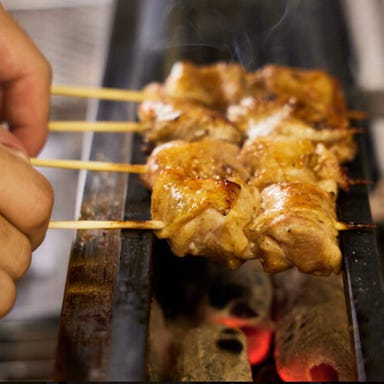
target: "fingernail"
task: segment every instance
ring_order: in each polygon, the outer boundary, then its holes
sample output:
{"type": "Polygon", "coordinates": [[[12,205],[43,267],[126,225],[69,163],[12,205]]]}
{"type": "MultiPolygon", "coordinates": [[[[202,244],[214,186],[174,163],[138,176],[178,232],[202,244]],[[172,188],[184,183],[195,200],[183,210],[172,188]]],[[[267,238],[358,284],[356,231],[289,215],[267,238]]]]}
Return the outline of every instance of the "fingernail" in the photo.
{"type": "Polygon", "coordinates": [[[12,144],[14,143],[4,142],[0,142],[0,146],[9,152],[18,157],[22,159],[28,163],[30,163],[30,160],[26,152],[22,149],[16,145],[12,144]]]}

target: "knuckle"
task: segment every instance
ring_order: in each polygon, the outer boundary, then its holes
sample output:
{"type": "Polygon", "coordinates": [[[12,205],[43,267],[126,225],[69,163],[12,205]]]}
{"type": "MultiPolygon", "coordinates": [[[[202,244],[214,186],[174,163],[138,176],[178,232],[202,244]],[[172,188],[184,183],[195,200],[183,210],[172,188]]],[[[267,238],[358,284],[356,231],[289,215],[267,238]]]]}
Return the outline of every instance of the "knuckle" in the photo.
{"type": "Polygon", "coordinates": [[[52,186],[40,173],[38,179],[39,181],[35,187],[34,194],[31,201],[31,210],[28,222],[25,223],[26,234],[31,242],[32,250],[36,249],[44,240],[52,210],[54,199],[54,192],[52,186]]]}
{"type": "Polygon", "coordinates": [[[31,245],[29,238],[18,229],[1,216],[0,217],[0,241],[1,245],[0,254],[0,269],[7,273],[12,279],[18,279],[24,275],[28,269],[31,261],[32,252],[31,245]]]}
{"type": "Polygon", "coordinates": [[[34,205],[34,218],[33,223],[35,227],[41,226],[49,219],[52,209],[54,198],[54,194],[52,186],[44,176],[40,175],[37,185],[35,189],[35,193],[33,201],[34,205]]]}
{"type": "Polygon", "coordinates": [[[10,273],[12,278],[16,280],[20,279],[27,271],[29,267],[31,262],[32,254],[31,244],[29,240],[26,236],[22,236],[19,243],[19,248],[18,253],[14,255],[12,272],[10,273]]]}
{"type": "Polygon", "coordinates": [[[16,296],[16,287],[14,282],[8,274],[0,268],[0,292],[2,293],[0,296],[0,318],[6,316],[12,308],[15,302],[16,296]]]}

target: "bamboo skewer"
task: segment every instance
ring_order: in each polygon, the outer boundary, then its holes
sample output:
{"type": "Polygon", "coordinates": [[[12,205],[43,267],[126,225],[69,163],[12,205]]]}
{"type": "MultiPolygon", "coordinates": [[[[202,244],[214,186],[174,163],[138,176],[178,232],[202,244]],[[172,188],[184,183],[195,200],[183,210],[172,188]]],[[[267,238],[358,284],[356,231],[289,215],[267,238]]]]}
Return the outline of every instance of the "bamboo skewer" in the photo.
{"type": "Polygon", "coordinates": [[[33,166],[42,167],[73,169],[82,170],[80,169],[95,171],[125,172],[130,173],[143,173],[147,172],[147,166],[143,164],[133,164],[119,163],[96,161],[68,160],[31,158],[30,161],[33,166]]]}
{"type": "Polygon", "coordinates": [[[148,99],[149,97],[145,92],[138,90],[137,91],[133,90],[110,88],[99,88],[85,87],[66,85],[53,85],[51,88],[51,94],[56,95],[73,97],[86,98],[91,98],[107,100],[118,101],[127,101],[140,102],[148,99]]]}
{"type": "Polygon", "coordinates": [[[367,120],[368,118],[368,116],[366,112],[357,110],[350,110],[346,112],[348,113],[347,114],[348,118],[358,120],[367,120]]]}
{"type": "MultiPolygon", "coordinates": [[[[54,168],[73,169],[82,170],[80,169],[95,171],[124,172],[129,173],[146,173],[148,169],[147,165],[143,164],[132,164],[96,161],[71,160],[53,159],[48,159],[30,158],[32,166],[54,168]]],[[[368,185],[372,184],[372,180],[356,179],[348,179],[348,183],[351,185],[368,185]]]]}
{"type": "Polygon", "coordinates": [[[164,222],[156,220],[132,221],[125,221],[119,220],[115,221],[103,220],[75,220],[73,221],[50,221],[48,228],[53,229],[132,229],[153,230],[160,229],[164,227],[164,222]]]}
{"type": "MultiPolygon", "coordinates": [[[[74,97],[87,98],[93,98],[118,101],[144,101],[154,96],[142,90],[135,90],[115,88],[95,87],[88,87],[72,85],[51,85],[51,94],[53,95],[74,97]]],[[[366,112],[358,110],[348,110],[347,115],[349,118],[361,120],[366,119],[368,117],[366,112]]]]}
{"type": "Polygon", "coordinates": [[[373,181],[368,179],[348,179],[348,184],[351,185],[372,185],[373,183],[373,181]]]}
{"type": "Polygon", "coordinates": [[[337,222],[335,226],[335,228],[339,231],[343,231],[365,229],[373,229],[377,228],[377,225],[373,223],[351,223],[337,222]]]}
{"type": "MultiPolygon", "coordinates": [[[[163,222],[159,220],[150,220],[136,221],[126,220],[128,221],[120,220],[113,221],[111,220],[70,220],[66,221],[50,221],[48,228],[53,229],[81,229],[85,230],[98,229],[131,229],[154,230],[162,229],[165,226],[163,222]]],[[[366,223],[368,224],[350,223],[336,222],[335,227],[338,231],[365,229],[375,229],[377,225],[366,223]]]]}
{"type": "MultiPolygon", "coordinates": [[[[42,167],[55,168],[83,170],[97,171],[114,172],[137,173],[145,173],[149,170],[146,164],[134,164],[120,163],[97,161],[70,160],[54,159],[49,159],[31,158],[30,161],[33,166],[42,167]]],[[[348,179],[348,185],[368,185],[372,184],[372,180],[358,179],[348,179]]]]}
{"type": "Polygon", "coordinates": [[[148,128],[145,124],[137,122],[124,122],[102,121],[89,122],[85,121],[49,121],[49,130],[59,132],[83,132],[87,131],[102,132],[138,132],[143,131],[148,128]]]}

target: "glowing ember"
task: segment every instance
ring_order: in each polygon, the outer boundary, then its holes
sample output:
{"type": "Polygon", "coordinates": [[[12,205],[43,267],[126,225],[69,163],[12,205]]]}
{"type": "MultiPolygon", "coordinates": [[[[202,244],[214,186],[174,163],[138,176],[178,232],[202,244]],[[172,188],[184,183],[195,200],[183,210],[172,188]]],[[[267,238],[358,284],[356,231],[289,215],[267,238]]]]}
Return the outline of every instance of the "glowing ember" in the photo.
{"type": "Polygon", "coordinates": [[[269,352],[272,338],[272,332],[267,329],[260,329],[252,327],[242,327],[241,329],[245,334],[247,338],[248,358],[251,365],[256,365],[260,363],[265,360],[269,352]]]}
{"type": "Polygon", "coordinates": [[[339,380],[338,374],[336,370],[331,366],[327,364],[320,364],[313,366],[310,370],[310,374],[312,381],[334,382],[338,382],[339,380]]]}
{"type": "Polygon", "coordinates": [[[211,318],[212,322],[225,325],[231,328],[238,328],[246,335],[247,341],[248,358],[251,365],[255,365],[261,363],[267,356],[269,352],[272,338],[272,334],[271,329],[258,327],[251,325],[249,319],[233,317],[216,316],[211,318]]]}

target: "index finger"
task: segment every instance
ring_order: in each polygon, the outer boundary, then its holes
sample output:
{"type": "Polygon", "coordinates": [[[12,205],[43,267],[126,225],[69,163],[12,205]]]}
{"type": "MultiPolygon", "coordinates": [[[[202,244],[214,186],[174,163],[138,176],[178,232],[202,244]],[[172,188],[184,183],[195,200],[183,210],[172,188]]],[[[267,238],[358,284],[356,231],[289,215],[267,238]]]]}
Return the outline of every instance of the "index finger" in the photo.
{"type": "Polygon", "coordinates": [[[29,155],[34,156],[40,151],[46,141],[48,126],[50,98],[50,89],[52,73],[51,68],[48,62],[24,31],[20,28],[16,22],[4,9],[0,3],[0,88],[2,105],[0,109],[2,113],[1,118],[7,122],[13,134],[21,141],[29,155]]]}

